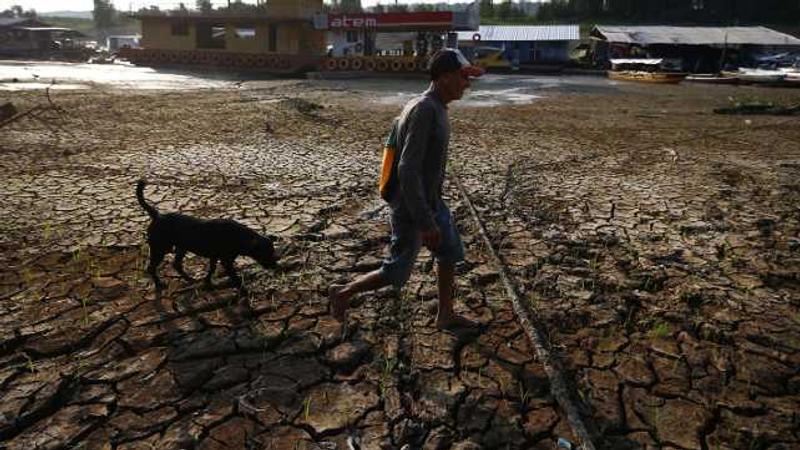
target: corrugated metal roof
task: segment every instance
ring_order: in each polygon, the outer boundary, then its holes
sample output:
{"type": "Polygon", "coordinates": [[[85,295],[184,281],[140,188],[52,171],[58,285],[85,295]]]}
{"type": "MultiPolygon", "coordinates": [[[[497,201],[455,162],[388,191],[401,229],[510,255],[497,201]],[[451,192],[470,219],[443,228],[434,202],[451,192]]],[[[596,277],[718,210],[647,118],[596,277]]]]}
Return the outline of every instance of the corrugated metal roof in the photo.
{"type": "Polygon", "coordinates": [[[800,39],[765,27],[687,27],[665,26],[596,26],[593,34],[600,33],[608,42],[619,43],[633,43],[642,45],[665,44],[688,45],[760,45],[783,46],[800,45],[800,39]]]}
{"type": "Polygon", "coordinates": [[[620,59],[610,59],[610,62],[615,65],[620,64],[630,64],[653,65],[658,65],[663,62],[663,58],[624,58],[620,59]]]}
{"type": "Polygon", "coordinates": [[[481,25],[478,31],[458,32],[458,39],[473,41],[476,33],[480,36],[480,41],[554,41],[579,40],[579,25],[573,25],[529,26],[517,26],[511,25],[505,26],[485,25],[481,25]]]}
{"type": "Polygon", "coordinates": [[[15,18],[2,17],[0,20],[0,26],[9,26],[16,25],[22,23],[35,22],[40,23],[34,19],[27,18],[23,17],[24,18],[14,17],[15,18]]]}

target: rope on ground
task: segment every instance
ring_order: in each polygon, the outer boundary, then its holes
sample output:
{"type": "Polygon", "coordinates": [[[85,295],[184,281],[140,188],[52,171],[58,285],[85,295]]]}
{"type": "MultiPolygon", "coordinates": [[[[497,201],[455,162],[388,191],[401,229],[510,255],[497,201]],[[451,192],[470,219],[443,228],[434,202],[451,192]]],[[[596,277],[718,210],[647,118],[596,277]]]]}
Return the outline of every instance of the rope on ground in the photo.
{"type": "Polygon", "coordinates": [[[471,201],[457,174],[454,178],[463,199],[471,213],[498,269],[501,280],[511,301],[519,323],[536,351],[538,358],[542,362],[549,380],[552,394],[561,408],[567,416],[568,421],[583,450],[596,450],[591,437],[578,411],[578,407],[571,399],[567,385],[560,362],[550,351],[543,334],[540,330],[542,326],[537,327],[528,306],[524,304],[518,293],[516,286],[494,247],[482,221],[471,201]]]}

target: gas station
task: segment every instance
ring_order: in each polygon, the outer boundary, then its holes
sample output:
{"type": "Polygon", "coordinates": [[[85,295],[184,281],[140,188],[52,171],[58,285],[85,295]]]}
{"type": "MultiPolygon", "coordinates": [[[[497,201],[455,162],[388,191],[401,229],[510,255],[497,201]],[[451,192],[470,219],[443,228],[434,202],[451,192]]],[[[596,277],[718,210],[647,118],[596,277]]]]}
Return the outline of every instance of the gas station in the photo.
{"type": "Polygon", "coordinates": [[[399,12],[368,14],[317,14],[314,18],[314,29],[326,31],[327,53],[321,65],[322,71],[353,71],[410,72],[424,70],[424,64],[428,55],[445,46],[457,47],[458,31],[477,30],[479,17],[475,8],[474,13],[445,11],[427,12],[399,12]]]}
{"type": "Polygon", "coordinates": [[[423,70],[428,55],[445,45],[453,47],[458,46],[458,31],[473,31],[479,28],[479,11],[475,3],[462,12],[447,11],[332,14],[322,12],[323,0],[268,0],[260,10],[244,12],[217,10],[207,12],[182,10],[166,11],[144,11],[137,14],[142,23],[141,48],[122,48],[118,54],[136,64],[151,66],[199,66],[280,74],[297,74],[316,71],[323,72],[414,72],[423,70]]]}

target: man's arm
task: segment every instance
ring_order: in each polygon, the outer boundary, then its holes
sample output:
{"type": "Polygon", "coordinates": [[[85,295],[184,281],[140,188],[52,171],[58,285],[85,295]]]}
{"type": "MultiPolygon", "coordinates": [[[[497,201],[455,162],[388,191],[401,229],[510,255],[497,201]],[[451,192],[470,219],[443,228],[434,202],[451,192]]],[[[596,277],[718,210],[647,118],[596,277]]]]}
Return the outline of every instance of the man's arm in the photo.
{"type": "Polygon", "coordinates": [[[434,213],[428,204],[426,197],[426,191],[429,187],[424,186],[423,179],[423,168],[429,140],[431,135],[435,117],[433,108],[420,102],[409,112],[406,118],[406,128],[404,141],[399,143],[401,147],[401,154],[398,167],[399,185],[406,205],[415,223],[420,231],[429,231],[435,229],[434,213]]]}

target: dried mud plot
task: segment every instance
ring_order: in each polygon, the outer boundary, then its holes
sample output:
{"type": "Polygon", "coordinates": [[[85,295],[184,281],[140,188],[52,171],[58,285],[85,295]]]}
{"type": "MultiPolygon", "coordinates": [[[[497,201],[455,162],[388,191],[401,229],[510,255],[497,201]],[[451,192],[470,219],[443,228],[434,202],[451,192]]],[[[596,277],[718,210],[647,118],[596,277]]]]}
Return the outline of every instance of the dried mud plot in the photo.
{"type": "MultiPolygon", "coordinates": [[[[385,213],[374,192],[379,148],[395,108],[364,107],[364,97],[350,104],[305,83],[276,83],[274,88],[244,91],[140,95],[102,92],[61,95],[55,100],[72,114],[72,134],[54,136],[27,122],[3,131],[2,252],[0,343],[0,439],[6,448],[349,448],[499,448],[552,448],[557,436],[572,437],[549,394],[546,376],[534,358],[468,221],[461,220],[471,259],[460,270],[458,289],[462,312],[488,325],[480,336],[443,333],[433,327],[436,290],[429,255],[422,255],[420,269],[400,296],[388,291],[362,297],[350,313],[350,325],[344,330],[327,314],[326,285],[378,267],[389,239],[385,213]],[[143,175],[151,181],[145,195],[163,211],[179,210],[206,217],[231,217],[280,237],[281,269],[271,274],[243,258],[239,260],[250,294],[240,298],[218,278],[211,292],[181,281],[167,261],[160,270],[170,287],[158,298],[142,271],[148,254],[142,240],[147,220],[132,195],[135,181],[143,175]]],[[[189,257],[186,271],[199,278],[206,261],[189,257]]],[[[34,94],[19,98],[19,102],[37,102],[34,94]]]]}
{"type": "MultiPolygon", "coordinates": [[[[486,122],[483,114],[466,115],[460,125],[462,174],[475,203],[482,208],[503,256],[547,326],[553,344],[570,366],[577,394],[592,409],[587,421],[611,448],[747,449],[787,449],[800,447],[800,244],[800,164],[800,121],[761,117],[756,120],[722,118],[711,114],[709,106],[746,92],[731,89],[703,91],[683,86],[648,90],[632,88],[628,96],[605,98],[600,102],[583,98],[562,98],[562,102],[504,110],[504,123],[486,122]]],[[[752,95],[789,96],[796,103],[796,93],[745,91],[752,95]]]]}
{"type": "MultiPolygon", "coordinates": [[[[547,377],[515,319],[493,264],[453,184],[446,189],[468,252],[458,276],[459,309],[487,326],[479,336],[438,332],[433,325],[436,290],[430,255],[424,252],[408,287],[401,294],[383,291],[358,298],[344,330],[327,314],[326,285],[378,267],[389,243],[385,212],[375,194],[380,143],[397,108],[370,104],[370,94],[321,89],[309,82],[264,83],[259,89],[159,94],[107,92],[59,93],[54,100],[69,113],[69,133],[56,133],[21,120],[0,134],[0,250],[0,440],[5,448],[364,448],[553,448],[557,438],[575,439],[550,394],[547,377]],[[158,298],[142,272],[148,249],[142,245],[147,217],[134,200],[134,182],[143,175],[151,182],[145,195],[163,211],[177,210],[205,217],[230,217],[280,237],[281,269],[268,273],[242,257],[238,262],[251,293],[241,298],[219,278],[211,291],[181,281],[167,261],[160,271],[170,287],[158,298]]],[[[453,108],[452,172],[465,184],[515,280],[548,329],[552,349],[561,357],[599,448],[786,449],[798,447],[800,316],[798,309],[798,119],[718,117],[709,109],[742,92],[779,98],[785,91],[624,87],[618,96],[561,96],[531,105],[488,109],[453,108]]],[[[199,278],[207,262],[189,257],[186,270],[199,278]]],[[[41,101],[37,94],[21,94],[13,100],[20,108],[41,101]]]]}

